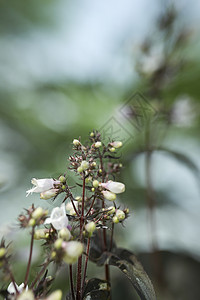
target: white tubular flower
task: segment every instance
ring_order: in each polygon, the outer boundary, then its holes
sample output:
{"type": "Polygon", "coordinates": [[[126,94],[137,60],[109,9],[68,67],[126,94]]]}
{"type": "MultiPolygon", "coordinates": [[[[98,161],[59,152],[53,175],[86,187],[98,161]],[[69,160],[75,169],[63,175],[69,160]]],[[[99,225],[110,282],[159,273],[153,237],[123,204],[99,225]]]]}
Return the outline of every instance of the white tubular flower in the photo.
{"type": "Polygon", "coordinates": [[[53,226],[56,230],[61,230],[63,228],[67,227],[68,223],[68,219],[66,215],[65,203],[64,205],[64,203],[60,206],[62,207],[57,207],[52,210],[50,218],[48,218],[46,219],[44,224],[52,224],[53,226]]]}
{"type": "Polygon", "coordinates": [[[71,264],[76,262],[81,254],[83,253],[84,247],[83,249],[83,244],[77,241],[72,241],[70,242],[63,242],[63,246],[65,250],[65,255],[63,260],[67,263],[71,264]]]}
{"type": "Polygon", "coordinates": [[[115,182],[111,180],[109,180],[109,181],[105,183],[101,183],[101,186],[106,189],[110,191],[110,192],[117,193],[115,194],[121,193],[125,191],[125,186],[124,184],[119,182],[115,182]]]}
{"type": "Polygon", "coordinates": [[[41,179],[37,179],[33,178],[31,181],[31,183],[36,187],[34,187],[31,189],[25,192],[27,193],[26,197],[30,194],[34,193],[32,192],[38,193],[42,193],[48,190],[53,189],[55,184],[60,184],[60,181],[52,179],[52,178],[41,179]]]}
{"type": "MultiPolygon", "coordinates": [[[[16,294],[16,290],[15,290],[13,282],[11,282],[8,287],[7,289],[8,293],[12,294],[16,294]]],[[[16,287],[19,293],[21,293],[23,291],[24,287],[24,283],[23,283],[18,286],[15,282],[16,286],[16,287]]],[[[28,290],[28,286],[26,286],[26,292],[28,290]]]]}
{"type": "Polygon", "coordinates": [[[59,189],[52,189],[48,190],[42,193],[40,193],[40,198],[46,200],[51,199],[49,198],[55,197],[59,189]]]}
{"type": "Polygon", "coordinates": [[[116,194],[112,192],[108,191],[102,191],[102,193],[105,199],[109,200],[110,201],[114,201],[116,198],[116,194]]]}
{"type": "Polygon", "coordinates": [[[121,141],[115,141],[109,144],[111,145],[111,146],[117,149],[118,148],[119,148],[123,145],[121,141]]]}

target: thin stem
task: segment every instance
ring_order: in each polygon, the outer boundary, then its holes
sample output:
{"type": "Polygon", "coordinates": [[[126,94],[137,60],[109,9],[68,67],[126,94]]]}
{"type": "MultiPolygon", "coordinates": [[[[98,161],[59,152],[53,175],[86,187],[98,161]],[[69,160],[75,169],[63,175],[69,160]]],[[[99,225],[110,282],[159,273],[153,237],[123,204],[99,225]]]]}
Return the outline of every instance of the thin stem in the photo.
{"type": "Polygon", "coordinates": [[[30,270],[32,255],[33,250],[34,236],[35,227],[34,226],[32,227],[31,240],[30,249],[29,258],[27,266],[27,267],[24,283],[24,287],[26,288],[28,280],[30,270]]]}
{"type": "Polygon", "coordinates": [[[74,196],[70,195],[70,199],[73,206],[74,210],[75,211],[77,216],[80,217],[78,210],[77,211],[76,207],[74,203],[73,197],[74,196]]]}
{"type": "Polygon", "coordinates": [[[112,223],[111,235],[110,242],[110,246],[109,251],[111,251],[113,246],[113,242],[114,228],[114,223],[112,223]]]}
{"type": "MultiPolygon", "coordinates": [[[[80,240],[82,243],[83,238],[83,234],[84,216],[84,210],[85,192],[85,174],[83,171],[83,182],[82,199],[82,205],[80,221],[80,240]]],[[[76,299],[79,300],[81,299],[81,286],[82,268],[82,255],[81,255],[78,260],[77,277],[77,286],[76,295],[76,299]]]]}
{"type": "Polygon", "coordinates": [[[72,300],[75,300],[74,288],[73,281],[73,275],[72,271],[73,273],[72,266],[70,263],[69,267],[70,281],[71,292],[72,300]]]}
{"type": "Polygon", "coordinates": [[[96,198],[94,194],[94,198],[88,211],[86,215],[84,216],[87,217],[88,216],[91,210],[92,209],[96,198]]]}
{"type": "MultiPolygon", "coordinates": [[[[99,149],[99,154],[100,166],[102,170],[102,184],[104,181],[104,173],[105,173],[104,169],[102,156],[100,152],[100,151],[99,149]]],[[[107,264],[105,264],[105,277],[108,282],[110,282],[110,278],[109,265],[107,264]]],[[[104,247],[104,251],[108,250],[107,249],[107,243],[106,234],[106,230],[107,229],[103,228],[103,235],[104,247]]],[[[105,204],[103,199],[102,202],[102,209],[105,208],[105,204]]],[[[104,222],[103,223],[104,225],[104,222]]]]}
{"type": "Polygon", "coordinates": [[[90,243],[90,238],[88,238],[87,248],[86,253],[85,265],[83,277],[82,283],[82,287],[84,288],[86,276],[88,261],[89,257],[90,243]]]}
{"type": "Polygon", "coordinates": [[[14,288],[17,295],[19,294],[19,292],[17,288],[13,274],[10,268],[9,269],[9,264],[7,259],[5,259],[7,264],[6,268],[9,275],[12,283],[13,283],[14,288]]]}
{"type": "Polygon", "coordinates": [[[38,274],[35,279],[32,283],[30,287],[30,289],[34,288],[35,285],[39,280],[42,275],[45,271],[47,267],[50,262],[50,259],[48,259],[45,264],[44,264],[42,268],[38,274]]]}

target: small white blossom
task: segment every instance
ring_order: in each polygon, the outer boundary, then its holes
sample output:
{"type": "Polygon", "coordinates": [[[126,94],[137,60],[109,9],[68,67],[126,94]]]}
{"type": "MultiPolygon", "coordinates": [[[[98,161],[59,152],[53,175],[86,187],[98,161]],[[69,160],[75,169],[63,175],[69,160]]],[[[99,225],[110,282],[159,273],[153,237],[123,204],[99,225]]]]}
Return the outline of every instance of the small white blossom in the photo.
{"type": "Polygon", "coordinates": [[[98,148],[102,146],[102,143],[99,141],[94,144],[95,148],[98,148]]]}
{"type": "Polygon", "coordinates": [[[61,300],[62,298],[62,291],[61,290],[57,290],[53,292],[45,299],[48,300],[61,300]]]}
{"type": "MultiPolygon", "coordinates": [[[[8,287],[7,289],[8,293],[12,294],[16,294],[16,290],[15,290],[13,282],[11,282],[8,287]]],[[[19,286],[15,283],[17,289],[20,294],[22,292],[24,288],[24,283],[20,284],[19,286]]],[[[28,286],[26,286],[26,292],[28,290],[28,286]]]]}
{"type": "Polygon", "coordinates": [[[112,192],[108,191],[102,191],[102,193],[105,199],[109,200],[110,201],[114,201],[116,198],[116,194],[112,192]]]}
{"type": "Polygon", "coordinates": [[[117,194],[120,193],[124,192],[125,190],[125,186],[124,184],[119,182],[115,182],[111,180],[109,180],[109,181],[105,183],[101,183],[101,186],[106,189],[112,192],[117,194]]]}
{"type": "Polygon", "coordinates": [[[30,290],[25,290],[27,291],[23,291],[17,298],[19,300],[34,300],[35,298],[33,292],[30,290]]]}
{"type": "Polygon", "coordinates": [[[30,194],[34,193],[32,192],[38,193],[42,193],[48,190],[53,189],[55,184],[60,184],[60,181],[52,179],[52,178],[41,179],[37,179],[33,178],[31,181],[31,183],[36,187],[34,187],[31,189],[25,192],[27,193],[26,197],[30,194]]]}
{"type": "Polygon", "coordinates": [[[65,203],[64,205],[64,203],[60,206],[62,207],[57,207],[52,210],[50,218],[48,218],[45,220],[45,224],[52,224],[55,229],[57,230],[61,230],[63,228],[67,227],[68,223],[68,219],[66,215],[65,203]]]}
{"type": "Polygon", "coordinates": [[[119,148],[123,145],[121,141],[115,141],[109,144],[111,145],[111,146],[117,149],[118,148],[119,148]]]}
{"type": "Polygon", "coordinates": [[[52,189],[48,190],[42,193],[40,193],[40,198],[46,200],[51,199],[49,198],[55,197],[59,189],[52,189]]]}

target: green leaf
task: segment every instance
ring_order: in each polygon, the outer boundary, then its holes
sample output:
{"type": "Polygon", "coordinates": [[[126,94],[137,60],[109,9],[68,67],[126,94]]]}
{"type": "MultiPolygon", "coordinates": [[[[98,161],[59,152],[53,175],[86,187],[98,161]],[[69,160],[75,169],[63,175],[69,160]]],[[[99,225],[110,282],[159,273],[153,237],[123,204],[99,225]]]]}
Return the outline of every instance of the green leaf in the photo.
{"type": "Polygon", "coordinates": [[[91,278],[87,283],[84,291],[83,298],[85,300],[109,300],[110,298],[110,285],[107,281],[98,279],[99,278],[91,278]]]}
{"type": "Polygon", "coordinates": [[[156,298],[155,292],[152,284],[151,281],[146,273],[143,268],[141,264],[133,253],[125,249],[120,248],[116,248],[113,253],[109,252],[104,252],[97,262],[98,265],[108,264],[119,268],[126,276],[130,281],[136,290],[138,294],[142,300],[155,300],[156,298]]]}

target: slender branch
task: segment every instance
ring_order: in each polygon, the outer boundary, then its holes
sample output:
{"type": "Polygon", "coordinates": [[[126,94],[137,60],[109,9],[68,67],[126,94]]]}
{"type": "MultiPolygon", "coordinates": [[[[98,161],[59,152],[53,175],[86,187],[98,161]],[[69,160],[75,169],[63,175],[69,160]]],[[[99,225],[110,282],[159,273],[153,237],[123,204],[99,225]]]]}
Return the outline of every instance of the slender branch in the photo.
{"type": "Polygon", "coordinates": [[[95,195],[94,194],[94,198],[88,211],[86,215],[84,216],[87,217],[88,216],[90,212],[93,207],[94,203],[96,199],[95,195]]]}
{"type": "Polygon", "coordinates": [[[110,246],[109,251],[111,251],[113,246],[113,242],[114,228],[114,223],[112,223],[111,235],[110,242],[110,246]]]}
{"type": "Polygon", "coordinates": [[[77,209],[76,208],[75,204],[74,203],[74,199],[72,195],[73,194],[69,194],[70,199],[73,206],[74,210],[75,211],[77,216],[80,217],[80,215],[77,209]]]}
{"type": "Polygon", "coordinates": [[[29,258],[27,266],[27,267],[24,283],[24,287],[26,288],[28,280],[30,270],[32,255],[33,250],[34,236],[35,228],[34,226],[32,227],[31,240],[30,249],[29,258]]]}
{"type": "MultiPolygon", "coordinates": [[[[76,299],[79,300],[81,299],[81,286],[82,268],[82,255],[81,255],[78,260],[77,277],[77,286],[76,295],[76,299]]],[[[83,234],[84,216],[84,210],[85,192],[85,172],[83,172],[83,182],[82,199],[82,207],[80,221],[80,240],[82,243],[83,238],[83,234]]]]}
{"type": "Polygon", "coordinates": [[[7,271],[13,284],[15,291],[18,296],[19,292],[17,288],[13,274],[9,266],[8,260],[6,258],[5,260],[7,265],[6,268],[7,271]]]}
{"type": "Polygon", "coordinates": [[[35,279],[31,284],[30,289],[34,288],[35,284],[37,283],[42,275],[45,271],[47,267],[50,262],[50,260],[49,258],[43,266],[39,273],[37,275],[35,279]]]}
{"type": "Polygon", "coordinates": [[[87,248],[86,253],[85,265],[83,277],[82,284],[82,288],[84,288],[86,276],[88,261],[89,257],[90,243],[90,238],[88,238],[87,248]]]}
{"type": "Polygon", "coordinates": [[[69,267],[70,281],[71,292],[72,300],[75,300],[74,288],[73,281],[73,275],[72,270],[73,272],[72,267],[72,266],[70,263],[69,267]]]}

